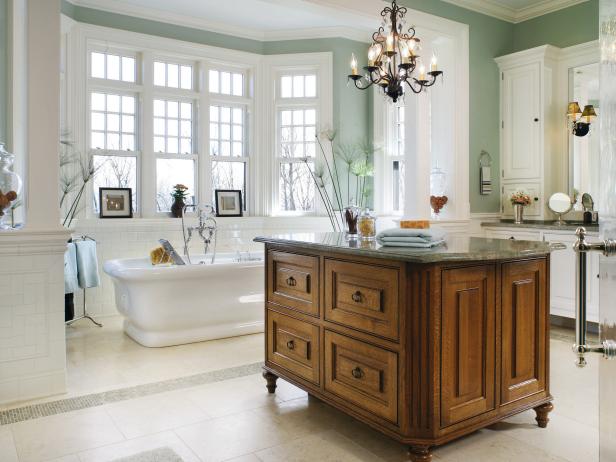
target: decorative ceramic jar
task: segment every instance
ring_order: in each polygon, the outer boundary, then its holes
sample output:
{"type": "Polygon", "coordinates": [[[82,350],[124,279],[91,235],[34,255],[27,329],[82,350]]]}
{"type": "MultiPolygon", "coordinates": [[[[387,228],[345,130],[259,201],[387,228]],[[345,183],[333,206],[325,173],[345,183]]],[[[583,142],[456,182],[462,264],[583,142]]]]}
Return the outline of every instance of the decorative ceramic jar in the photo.
{"type": "Polygon", "coordinates": [[[21,192],[22,184],[21,178],[13,171],[14,155],[5,150],[4,144],[0,144],[0,229],[12,229],[11,216],[11,207],[15,206],[17,200],[21,192]]]}
{"type": "Polygon", "coordinates": [[[374,214],[367,208],[359,215],[358,225],[359,235],[362,240],[374,240],[376,237],[376,218],[374,214]]]}
{"type": "Polygon", "coordinates": [[[360,210],[357,206],[352,205],[345,207],[343,211],[345,232],[348,239],[356,239],[358,236],[358,224],[359,212],[360,210]]]}

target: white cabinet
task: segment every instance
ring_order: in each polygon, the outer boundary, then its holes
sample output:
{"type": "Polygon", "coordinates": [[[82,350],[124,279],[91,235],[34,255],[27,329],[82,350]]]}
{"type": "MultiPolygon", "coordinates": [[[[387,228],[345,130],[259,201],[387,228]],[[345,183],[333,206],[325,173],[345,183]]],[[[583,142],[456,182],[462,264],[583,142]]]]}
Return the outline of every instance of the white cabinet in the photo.
{"type": "Polygon", "coordinates": [[[554,81],[560,49],[547,45],[505,56],[496,59],[501,73],[500,107],[501,121],[500,145],[501,159],[501,212],[506,218],[514,215],[509,201],[511,194],[517,191],[523,191],[531,196],[532,205],[525,211],[525,215],[537,219],[552,218],[546,205],[548,197],[556,191],[562,164],[562,150],[558,147],[560,142],[559,131],[563,126],[556,102],[556,85],[554,81]]]}
{"type": "Polygon", "coordinates": [[[501,152],[503,169],[502,174],[505,180],[520,180],[539,178],[541,167],[541,136],[542,118],[541,91],[540,87],[541,79],[540,67],[539,62],[510,68],[502,72],[502,106],[501,110],[502,120],[502,139],[501,152]]]}
{"type": "Polygon", "coordinates": [[[519,240],[534,241],[538,241],[542,240],[540,232],[525,231],[521,231],[516,229],[506,230],[497,230],[487,229],[486,232],[486,237],[490,238],[499,239],[510,239],[519,240]]]}
{"type": "MultiPolygon", "coordinates": [[[[573,235],[568,234],[544,233],[544,240],[551,243],[562,243],[566,245],[567,249],[552,251],[550,269],[551,274],[550,283],[551,314],[568,317],[575,317],[575,274],[576,254],[572,247],[577,238],[573,235]]],[[[599,253],[588,253],[587,288],[588,292],[587,307],[587,319],[594,322],[598,322],[599,310],[599,253]]]]}

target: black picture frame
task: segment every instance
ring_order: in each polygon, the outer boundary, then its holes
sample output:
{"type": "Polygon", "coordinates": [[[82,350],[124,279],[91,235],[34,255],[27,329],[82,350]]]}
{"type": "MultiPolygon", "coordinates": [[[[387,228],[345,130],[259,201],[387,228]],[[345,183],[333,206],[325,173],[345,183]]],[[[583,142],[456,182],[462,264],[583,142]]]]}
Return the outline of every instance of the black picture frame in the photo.
{"type": "Polygon", "coordinates": [[[216,217],[243,217],[243,211],[242,190],[220,190],[215,190],[215,195],[216,217]],[[228,208],[224,207],[224,196],[231,197],[235,199],[234,203],[235,205],[233,209],[228,208]]]}
{"type": "Polygon", "coordinates": [[[101,187],[99,189],[99,217],[103,219],[118,218],[133,218],[132,195],[132,188],[123,188],[101,187]],[[102,200],[108,197],[110,192],[114,192],[121,195],[124,204],[129,203],[125,213],[121,213],[126,209],[117,210],[109,210],[106,205],[107,201],[102,200]]]}

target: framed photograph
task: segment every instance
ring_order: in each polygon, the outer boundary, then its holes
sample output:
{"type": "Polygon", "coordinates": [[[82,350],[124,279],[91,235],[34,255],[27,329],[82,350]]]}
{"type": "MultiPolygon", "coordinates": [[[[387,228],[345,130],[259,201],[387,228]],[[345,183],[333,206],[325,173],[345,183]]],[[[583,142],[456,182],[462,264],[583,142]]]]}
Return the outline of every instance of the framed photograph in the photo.
{"type": "Polygon", "coordinates": [[[133,214],[132,205],[132,188],[111,188],[101,187],[99,190],[99,198],[100,218],[132,218],[133,214]]]}
{"type": "Polygon", "coordinates": [[[239,217],[243,216],[242,194],[242,190],[215,190],[216,214],[219,217],[239,217]]]}

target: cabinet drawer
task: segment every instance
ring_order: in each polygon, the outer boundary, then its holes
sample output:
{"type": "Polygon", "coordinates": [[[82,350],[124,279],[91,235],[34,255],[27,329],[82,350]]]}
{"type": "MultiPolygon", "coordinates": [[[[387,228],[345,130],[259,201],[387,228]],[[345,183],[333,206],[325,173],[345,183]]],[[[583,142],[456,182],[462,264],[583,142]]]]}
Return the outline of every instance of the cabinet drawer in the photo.
{"type": "Polygon", "coordinates": [[[318,295],[319,291],[318,280],[318,257],[293,254],[271,250],[268,254],[268,301],[282,305],[315,316],[319,316],[319,310],[318,295]]]}
{"type": "Polygon", "coordinates": [[[366,332],[395,340],[399,338],[398,325],[399,312],[398,299],[398,285],[399,271],[394,268],[387,268],[357,263],[352,263],[327,259],[325,263],[325,319],[366,332]]]}
{"type": "Polygon", "coordinates": [[[398,370],[398,354],[325,330],[325,389],[366,410],[393,423],[397,423],[398,418],[397,407],[398,399],[397,392],[398,370]]]}
{"type": "Polygon", "coordinates": [[[319,327],[284,315],[271,310],[267,310],[267,359],[272,362],[305,379],[319,385],[319,327]]]}

